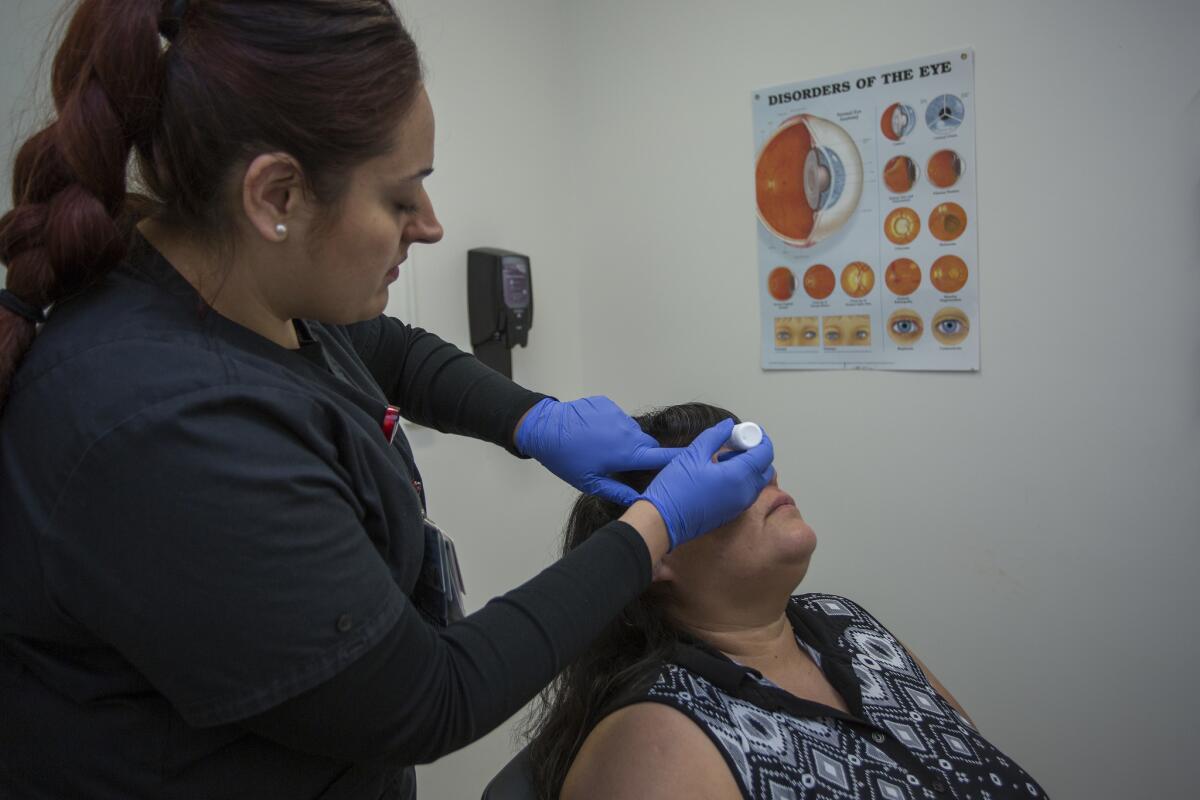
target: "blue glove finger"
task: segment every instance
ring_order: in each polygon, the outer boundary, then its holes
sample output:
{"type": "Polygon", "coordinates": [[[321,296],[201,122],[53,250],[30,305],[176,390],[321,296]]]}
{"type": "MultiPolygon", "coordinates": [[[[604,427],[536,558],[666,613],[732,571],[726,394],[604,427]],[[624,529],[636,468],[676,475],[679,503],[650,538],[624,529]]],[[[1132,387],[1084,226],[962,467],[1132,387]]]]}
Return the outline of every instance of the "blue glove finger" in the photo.
{"type": "Polygon", "coordinates": [[[666,525],[673,548],[729,520],[745,509],[757,493],[753,485],[762,475],[748,476],[744,464],[721,465],[713,463],[713,456],[728,439],[734,425],[733,419],[725,419],[700,433],[679,457],[665,466],[641,497],[651,502],[659,511],[666,525]]]}
{"type": "MultiPolygon", "coordinates": [[[[731,449],[717,455],[717,462],[722,462],[731,458],[744,451],[739,449],[731,449]]],[[[766,435],[763,430],[762,434],[765,439],[766,435]]]]}
{"type": "Polygon", "coordinates": [[[630,464],[623,470],[657,470],[662,468],[684,452],[685,448],[660,448],[655,440],[649,439],[653,444],[648,448],[637,453],[626,463],[630,464]]]}
{"type": "Polygon", "coordinates": [[[592,492],[597,480],[617,472],[662,468],[679,454],[675,449],[660,448],[657,441],[646,433],[608,397],[594,396],[564,403],[548,399],[540,401],[529,411],[517,432],[516,441],[518,451],[537,460],[553,473],[582,491],[592,492]]]}
{"type": "Polygon", "coordinates": [[[718,457],[718,467],[727,470],[733,470],[751,491],[746,504],[752,503],[757,496],[774,478],[776,473],[773,465],[769,459],[773,457],[773,443],[764,435],[763,443],[747,451],[740,451],[729,454],[727,458],[722,459],[718,457]],[[765,462],[763,469],[758,467],[765,462]]]}
{"type": "Polygon", "coordinates": [[[738,451],[728,454],[729,458],[723,459],[719,457],[718,461],[728,461],[735,457],[742,459],[747,468],[763,474],[772,464],[774,456],[773,442],[765,432],[761,443],[745,451],[738,451]]]}
{"type": "Polygon", "coordinates": [[[735,424],[732,418],[727,418],[700,433],[687,448],[705,456],[707,461],[711,461],[713,456],[727,442],[735,424]]]}
{"type": "Polygon", "coordinates": [[[625,506],[631,505],[637,500],[639,493],[631,487],[612,478],[598,477],[588,487],[589,491],[605,500],[625,506]]]}

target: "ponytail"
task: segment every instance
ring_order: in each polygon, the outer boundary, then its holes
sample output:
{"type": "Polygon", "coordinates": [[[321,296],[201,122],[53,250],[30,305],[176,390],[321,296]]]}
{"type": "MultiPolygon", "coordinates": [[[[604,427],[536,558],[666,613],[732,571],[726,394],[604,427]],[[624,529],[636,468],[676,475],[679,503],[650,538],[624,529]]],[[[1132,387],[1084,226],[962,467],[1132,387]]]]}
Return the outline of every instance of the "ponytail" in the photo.
{"type": "Polygon", "coordinates": [[[21,147],[14,167],[13,210],[0,219],[0,261],[8,265],[7,286],[16,302],[0,303],[0,407],[15,370],[34,337],[36,313],[22,316],[10,308],[43,310],[93,284],[122,260],[134,222],[145,216],[227,253],[237,234],[228,177],[259,152],[286,151],[300,164],[308,189],[325,210],[337,208],[355,166],[392,150],[396,125],[421,91],[422,71],[417,48],[387,0],[80,0],[53,63],[52,91],[57,117],[21,147]],[[126,179],[131,152],[138,193],[128,193],[126,179]]]}
{"type": "MultiPolygon", "coordinates": [[[[101,278],[123,258],[128,238],[129,221],[126,217],[126,169],[135,140],[146,136],[156,114],[161,78],[158,0],[82,0],[70,21],[52,67],[51,89],[56,115],[49,125],[31,136],[18,151],[13,170],[13,209],[0,218],[0,259],[7,267],[6,286],[12,297],[39,311],[68,297],[101,278]]],[[[35,315],[18,313],[9,304],[0,304],[0,408],[7,397],[13,374],[32,342],[36,328],[35,315]]]]}

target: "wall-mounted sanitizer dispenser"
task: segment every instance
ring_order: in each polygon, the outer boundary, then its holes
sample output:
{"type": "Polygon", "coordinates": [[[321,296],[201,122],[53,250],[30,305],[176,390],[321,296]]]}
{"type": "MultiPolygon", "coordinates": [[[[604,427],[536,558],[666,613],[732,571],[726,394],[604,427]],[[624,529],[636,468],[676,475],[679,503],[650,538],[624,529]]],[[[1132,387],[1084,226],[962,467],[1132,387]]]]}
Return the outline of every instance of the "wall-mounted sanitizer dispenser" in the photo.
{"type": "Polygon", "coordinates": [[[533,313],[531,272],[529,257],[497,248],[475,248],[468,252],[468,305],[471,342],[476,358],[507,377],[512,378],[511,350],[515,345],[526,346],[533,313]]]}

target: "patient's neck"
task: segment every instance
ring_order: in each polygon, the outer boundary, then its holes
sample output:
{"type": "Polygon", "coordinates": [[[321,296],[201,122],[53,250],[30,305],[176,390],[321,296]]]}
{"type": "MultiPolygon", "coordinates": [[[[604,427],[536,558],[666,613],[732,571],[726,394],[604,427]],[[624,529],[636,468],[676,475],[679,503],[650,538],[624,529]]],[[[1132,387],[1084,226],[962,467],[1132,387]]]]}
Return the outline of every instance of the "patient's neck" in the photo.
{"type": "Polygon", "coordinates": [[[728,596],[718,592],[698,594],[691,602],[676,602],[672,604],[671,615],[675,622],[742,665],[756,670],[777,685],[794,695],[849,713],[849,709],[844,699],[830,683],[812,657],[798,645],[792,625],[786,614],[787,598],[775,603],[757,602],[743,597],[739,602],[727,602],[728,596]]]}
{"type": "Polygon", "coordinates": [[[737,603],[714,603],[708,598],[699,598],[675,603],[671,610],[672,617],[688,631],[738,662],[768,675],[781,667],[803,656],[796,644],[794,631],[786,615],[787,600],[777,601],[759,601],[744,599],[737,603]]]}

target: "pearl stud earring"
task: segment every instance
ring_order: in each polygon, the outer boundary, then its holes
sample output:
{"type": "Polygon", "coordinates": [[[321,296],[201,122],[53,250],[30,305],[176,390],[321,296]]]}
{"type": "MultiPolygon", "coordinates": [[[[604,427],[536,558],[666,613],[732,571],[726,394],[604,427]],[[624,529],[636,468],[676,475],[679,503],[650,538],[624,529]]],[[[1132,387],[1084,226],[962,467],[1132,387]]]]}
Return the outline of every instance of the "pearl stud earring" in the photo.
{"type": "Polygon", "coordinates": [[[283,223],[279,223],[275,225],[275,232],[278,238],[282,240],[286,238],[288,231],[287,226],[283,223]]]}

